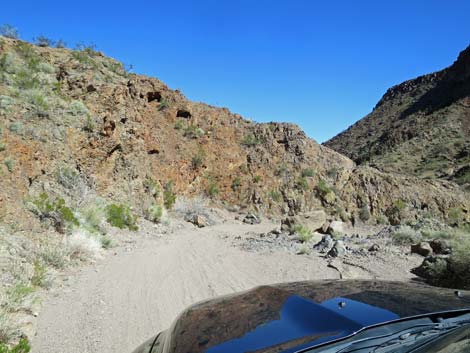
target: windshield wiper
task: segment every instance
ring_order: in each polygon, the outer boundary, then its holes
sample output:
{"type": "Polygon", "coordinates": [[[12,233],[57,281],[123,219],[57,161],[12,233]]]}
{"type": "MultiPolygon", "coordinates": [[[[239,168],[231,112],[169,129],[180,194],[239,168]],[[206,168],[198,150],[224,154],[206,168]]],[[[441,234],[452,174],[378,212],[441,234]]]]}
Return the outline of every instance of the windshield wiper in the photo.
{"type": "Polygon", "coordinates": [[[338,346],[331,352],[344,353],[384,353],[406,351],[405,349],[409,349],[418,345],[425,343],[450,332],[470,323],[470,313],[464,315],[447,319],[438,319],[436,323],[422,324],[411,326],[405,329],[383,335],[371,336],[361,339],[353,341],[345,345],[338,346]]]}

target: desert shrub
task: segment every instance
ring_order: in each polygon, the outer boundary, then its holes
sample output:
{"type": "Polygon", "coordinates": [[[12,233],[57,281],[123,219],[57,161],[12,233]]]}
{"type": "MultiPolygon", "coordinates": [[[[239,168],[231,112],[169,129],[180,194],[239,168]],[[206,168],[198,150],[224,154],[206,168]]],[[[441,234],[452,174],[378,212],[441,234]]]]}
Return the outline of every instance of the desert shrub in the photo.
{"type": "Polygon", "coordinates": [[[24,127],[23,123],[19,121],[15,121],[9,125],[9,128],[10,132],[14,133],[18,135],[20,135],[23,133],[24,127]]]}
{"type": "Polygon", "coordinates": [[[359,218],[363,221],[365,222],[369,220],[371,216],[369,209],[366,204],[360,209],[359,214],[359,218]]]}
{"type": "Polygon", "coordinates": [[[262,181],[262,177],[259,175],[257,175],[253,177],[253,181],[254,183],[258,183],[262,181]]]}
{"type": "Polygon", "coordinates": [[[159,223],[162,221],[164,214],[164,210],[163,206],[155,204],[152,204],[148,209],[147,211],[148,219],[153,222],[155,223],[159,223]]]}
{"type": "Polygon", "coordinates": [[[5,160],[4,163],[10,173],[12,173],[14,168],[14,160],[13,160],[10,158],[9,158],[5,160]]]}
{"type": "Polygon", "coordinates": [[[174,128],[177,130],[182,130],[184,128],[184,124],[183,120],[177,120],[175,123],[174,128]]]}
{"type": "Polygon", "coordinates": [[[406,203],[402,200],[401,199],[393,202],[392,206],[391,206],[386,210],[386,214],[391,224],[395,225],[400,224],[401,220],[404,216],[404,212],[406,208],[406,203]]]}
{"type": "Polygon", "coordinates": [[[5,312],[4,308],[0,308],[0,353],[10,353],[9,348],[5,344],[10,341],[17,333],[17,329],[11,319],[10,313],[5,312]]]}
{"type": "Polygon", "coordinates": [[[332,189],[328,187],[327,183],[322,179],[320,179],[316,187],[316,190],[319,195],[319,196],[324,197],[328,194],[332,192],[332,189]]]}
{"type": "Polygon", "coordinates": [[[133,231],[137,231],[138,227],[136,223],[137,217],[132,214],[131,210],[128,206],[116,204],[111,204],[105,207],[106,218],[107,222],[113,226],[122,229],[126,228],[133,231]]]}
{"type": "Polygon", "coordinates": [[[413,244],[419,242],[422,238],[421,234],[417,231],[408,226],[400,226],[400,227],[397,231],[392,234],[392,239],[393,243],[400,245],[408,245],[413,244]]]}
{"type": "Polygon", "coordinates": [[[173,181],[169,181],[165,184],[163,193],[164,205],[167,210],[171,209],[175,203],[176,199],[176,195],[174,191],[173,190],[173,181]]]}
{"type": "Polygon", "coordinates": [[[61,39],[60,39],[56,41],[55,46],[57,48],[65,48],[67,46],[66,42],[61,39]]]}
{"type": "Polygon", "coordinates": [[[454,225],[458,225],[464,215],[462,208],[458,207],[452,207],[454,208],[450,208],[448,212],[448,218],[450,222],[454,225]]]}
{"type": "Polygon", "coordinates": [[[314,170],[311,168],[305,168],[307,169],[303,169],[301,173],[301,177],[305,178],[309,177],[313,177],[315,174],[314,170]]]}
{"type": "Polygon", "coordinates": [[[154,197],[158,197],[160,195],[161,189],[160,184],[156,181],[150,178],[147,178],[143,183],[143,184],[145,191],[154,197]]]}
{"type": "Polygon", "coordinates": [[[66,242],[66,246],[69,259],[72,261],[76,260],[81,261],[87,261],[95,259],[100,256],[102,246],[100,241],[96,238],[89,235],[84,232],[79,231],[73,233],[67,238],[66,242]]]}
{"type": "Polygon", "coordinates": [[[330,169],[327,172],[327,176],[332,179],[336,178],[338,174],[338,168],[334,167],[330,169]]]}
{"type": "Polygon", "coordinates": [[[44,47],[49,47],[54,45],[54,41],[42,35],[37,36],[39,37],[34,38],[34,41],[37,46],[44,47]]]}
{"type": "Polygon", "coordinates": [[[8,146],[4,143],[0,143],[0,152],[2,152],[6,150],[6,146],[8,146]]]}
{"type": "Polygon", "coordinates": [[[204,130],[200,128],[195,125],[191,124],[192,125],[187,126],[184,130],[183,136],[194,139],[204,136],[205,132],[204,130]]]}
{"type": "Polygon", "coordinates": [[[91,205],[81,208],[78,213],[79,217],[80,227],[81,227],[88,232],[92,234],[106,234],[105,230],[103,226],[104,217],[104,213],[103,209],[95,205],[91,205]]]}
{"type": "Polygon", "coordinates": [[[241,187],[242,183],[241,178],[237,176],[233,179],[231,187],[233,191],[236,191],[241,187]]]}
{"type": "Polygon", "coordinates": [[[30,352],[31,349],[28,340],[24,338],[22,338],[17,344],[11,347],[10,347],[3,343],[0,343],[0,353],[26,353],[30,352]]]}
{"type": "Polygon", "coordinates": [[[201,151],[200,150],[197,154],[192,157],[191,162],[191,168],[195,170],[199,169],[203,164],[205,156],[205,154],[201,151]]]}
{"type": "Polygon", "coordinates": [[[313,234],[312,234],[311,230],[302,225],[295,225],[292,230],[292,231],[298,235],[300,241],[303,242],[307,242],[313,238],[313,234]]]}
{"type": "Polygon", "coordinates": [[[31,295],[35,289],[28,284],[19,282],[14,285],[7,288],[6,293],[6,300],[4,304],[3,302],[2,308],[8,312],[13,312],[17,311],[21,309],[25,306],[27,300],[31,295]]]}
{"type": "Polygon", "coordinates": [[[387,224],[388,220],[384,215],[379,215],[377,216],[376,217],[376,223],[380,225],[387,224]]]}
{"type": "Polygon", "coordinates": [[[11,97],[3,95],[0,95],[0,112],[9,112],[12,106],[14,106],[15,102],[15,99],[11,97]]]}
{"type": "Polygon", "coordinates": [[[262,141],[253,134],[247,134],[249,135],[245,135],[241,142],[241,145],[249,147],[254,146],[255,146],[262,143],[262,141]]]}
{"type": "Polygon", "coordinates": [[[345,222],[349,221],[349,217],[350,218],[348,214],[342,207],[338,206],[336,206],[335,209],[335,214],[339,216],[342,221],[345,222]]]}
{"type": "Polygon", "coordinates": [[[75,101],[72,102],[69,107],[69,113],[75,116],[89,115],[89,111],[87,107],[80,101],[75,100],[75,101]]]}
{"type": "Polygon", "coordinates": [[[47,273],[47,269],[45,265],[40,261],[36,259],[33,264],[34,266],[34,273],[31,279],[31,285],[35,286],[36,287],[47,287],[48,285],[46,277],[47,273]]]}
{"type": "Polygon", "coordinates": [[[50,199],[48,193],[41,193],[39,196],[31,200],[28,204],[30,210],[38,216],[42,220],[48,219],[52,219],[56,224],[63,223],[69,230],[75,226],[79,226],[79,222],[71,208],[67,206],[64,199],[60,198],[53,200],[50,199]]]}
{"type": "Polygon", "coordinates": [[[206,191],[207,195],[212,198],[213,197],[215,197],[219,192],[219,188],[217,182],[213,180],[209,180],[209,182],[206,191]]]}
{"type": "Polygon", "coordinates": [[[48,99],[44,94],[43,92],[37,89],[30,89],[32,90],[28,90],[25,94],[27,101],[32,105],[33,109],[34,112],[38,115],[43,115],[47,114],[47,113],[50,108],[50,104],[48,99]]]}
{"type": "Polygon", "coordinates": [[[19,33],[17,29],[13,26],[9,24],[3,24],[0,28],[0,35],[1,35],[8,38],[14,39],[18,39],[19,37],[19,33]]]}
{"type": "Polygon", "coordinates": [[[271,190],[268,194],[269,197],[275,202],[280,202],[282,199],[282,195],[279,191],[275,190],[271,190]]]}
{"type": "Polygon", "coordinates": [[[295,187],[299,190],[303,191],[307,191],[309,188],[308,179],[307,181],[306,177],[299,177],[296,181],[295,183],[295,187]]]}
{"type": "Polygon", "coordinates": [[[94,119],[89,115],[87,115],[85,121],[85,123],[83,127],[84,131],[91,133],[92,133],[95,131],[95,127],[96,127],[94,119]]]}
{"type": "Polygon", "coordinates": [[[161,111],[162,111],[169,107],[169,103],[167,99],[166,98],[162,98],[160,102],[158,110],[161,111]]]}

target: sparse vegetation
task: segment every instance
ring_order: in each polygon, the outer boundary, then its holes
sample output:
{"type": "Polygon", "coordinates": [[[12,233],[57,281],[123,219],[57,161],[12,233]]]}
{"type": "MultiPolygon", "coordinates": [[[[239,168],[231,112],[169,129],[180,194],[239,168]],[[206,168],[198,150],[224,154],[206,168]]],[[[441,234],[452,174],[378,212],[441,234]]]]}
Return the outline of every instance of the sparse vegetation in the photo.
{"type": "Polygon", "coordinates": [[[30,352],[31,349],[28,341],[24,338],[22,338],[17,344],[11,347],[5,344],[0,342],[0,353],[26,353],[30,352]]]}
{"type": "Polygon", "coordinates": [[[191,167],[193,170],[197,170],[202,167],[205,158],[205,154],[204,152],[200,150],[197,154],[192,157],[191,162],[191,167]]]}
{"type": "Polygon", "coordinates": [[[40,35],[34,39],[35,44],[41,47],[50,47],[54,45],[54,41],[42,35],[40,35]]]}
{"type": "Polygon", "coordinates": [[[313,169],[311,168],[305,168],[307,169],[303,169],[301,173],[301,177],[303,178],[314,177],[315,173],[313,169]]]}
{"type": "Polygon", "coordinates": [[[303,191],[307,191],[309,188],[309,184],[307,179],[305,178],[307,177],[299,177],[296,181],[295,186],[297,189],[303,191]]]}
{"type": "Polygon", "coordinates": [[[365,205],[360,209],[359,214],[359,218],[363,221],[365,222],[369,220],[371,216],[369,209],[367,205],[365,205]]]}
{"type": "Polygon", "coordinates": [[[165,184],[163,193],[164,205],[167,210],[173,209],[172,208],[175,203],[176,199],[176,195],[174,191],[173,190],[173,181],[169,181],[165,184]]]}
{"type": "Polygon", "coordinates": [[[242,185],[242,183],[241,178],[237,176],[233,179],[231,187],[233,191],[238,191],[242,185]]]}
{"type": "Polygon", "coordinates": [[[17,29],[13,26],[9,24],[5,24],[0,27],[0,35],[4,36],[5,37],[13,39],[18,39],[19,37],[19,33],[17,29]]]}
{"type": "Polygon", "coordinates": [[[217,182],[211,179],[210,178],[206,191],[207,195],[212,198],[219,194],[219,188],[217,182]]]}
{"type": "Polygon", "coordinates": [[[4,163],[10,173],[12,173],[14,169],[14,160],[13,160],[10,158],[9,158],[5,160],[4,163]]]}
{"type": "Polygon", "coordinates": [[[249,134],[245,136],[244,137],[241,142],[241,145],[245,146],[250,147],[258,145],[262,143],[262,141],[253,134],[249,134]]]}
{"type": "Polygon", "coordinates": [[[204,130],[196,126],[197,125],[190,124],[184,129],[183,136],[186,137],[194,139],[204,136],[205,132],[204,130]]]}
{"type": "Polygon", "coordinates": [[[106,219],[108,223],[115,227],[122,229],[126,228],[132,231],[137,231],[138,227],[136,222],[137,218],[132,212],[130,207],[120,204],[111,204],[106,207],[106,219]]]}
{"type": "Polygon", "coordinates": [[[154,204],[150,206],[147,211],[148,217],[149,220],[155,223],[160,223],[162,220],[164,213],[164,208],[160,205],[159,205],[154,204]]]}
{"type": "Polygon", "coordinates": [[[269,192],[268,195],[274,202],[280,202],[282,199],[282,195],[279,191],[275,190],[273,190],[269,192]]]}
{"type": "Polygon", "coordinates": [[[304,243],[310,241],[313,237],[312,231],[302,225],[295,225],[292,230],[293,230],[294,233],[298,235],[300,241],[304,243]]]}
{"type": "Polygon", "coordinates": [[[184,128],[184,124],[183,120],[179,119],[175,122],[174,128],[177,130],[182,130],[184,128]]]}
{"type": "Polygon", "coordinates": [[[253,178],[253,182],[256,183],[260,183],[262,181],[262,177],[259,175],[255,175],[253,178]]]}

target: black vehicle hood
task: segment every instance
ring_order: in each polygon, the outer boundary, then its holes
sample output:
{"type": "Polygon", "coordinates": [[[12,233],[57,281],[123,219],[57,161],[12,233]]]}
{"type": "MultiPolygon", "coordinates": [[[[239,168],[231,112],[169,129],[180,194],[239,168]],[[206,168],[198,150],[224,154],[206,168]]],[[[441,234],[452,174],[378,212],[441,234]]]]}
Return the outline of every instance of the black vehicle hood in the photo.
{"type": "Polygon", "coordinates": [[[456,296],[453,290],[412,283],[373,281],[336,281],[314,281],[290,283],[259,287],[243,293],[218,298],[194,305],[183,312],[166,333],[166,339],[163,343],[165,353],[190,353],[205,352],[209,353],[272,352],[295,352],[302,349],[348,336],[366,327],[403,318],[437,312],[470,308],[470,292],[461,291],[461,297],[456,296]]]}

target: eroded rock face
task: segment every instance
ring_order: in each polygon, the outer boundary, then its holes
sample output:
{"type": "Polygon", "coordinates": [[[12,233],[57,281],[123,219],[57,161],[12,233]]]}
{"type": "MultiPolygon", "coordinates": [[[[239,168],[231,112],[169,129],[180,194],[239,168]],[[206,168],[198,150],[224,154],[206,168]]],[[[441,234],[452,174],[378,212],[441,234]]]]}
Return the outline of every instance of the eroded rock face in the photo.
{"type": "MultiPolygon", "coordinates": [[[[360,209],[367,205],[373,222],[377,217],[385,217],[398,201],[406,205],[405,213],[393,213],[393,219],[418,218],[425,213],[446,221],[449,209],[458,208],[462,218],[470,218],[469,201],[453,183],[423,180],[380,172],[371,167],[357,167],[352,160],[312,140],[296,125],[280,123],[256,124],[226,109],[189,101],[179,91],[170,89],[158,79],[117,71],[114,59],[98,55],[80,59],[76,52],[31,46],[41,62],[53,68],[54,73],[40,73],[47,78],[41,93],[51,102],[47,118],[31,119],[22,112],[31,110],[31,103],[13,95],[12,79],[0,81],[0,95],[15,102],[0,110],[0,117],[9,124],[3,131],[2,140],[8,151],[0,151],[0,159],[13,159],[11,171],[3,170],[0,211],[5,220],[30,222],[34,217],[24,207],[24,198],[46,191],[59,197],[66,192],[57,180],[57,171],[64,164],[89,181],[98,196],[129,204],[138,213],[144,213],[155,197],[145,185],[150,180],[162,186],[171,183],[174,193],[191,197],[213,191],[213,201],[244,206],[258,213],[298,216],[314,231],[327,214],[331,218],[342,216],[357,220],[360,209]]],[[[4,39],[0,54],[15,53],[19,41],[4,39]]],[[[26,67],[25,61],[19,57],[17,65],[26,67]]]]}

